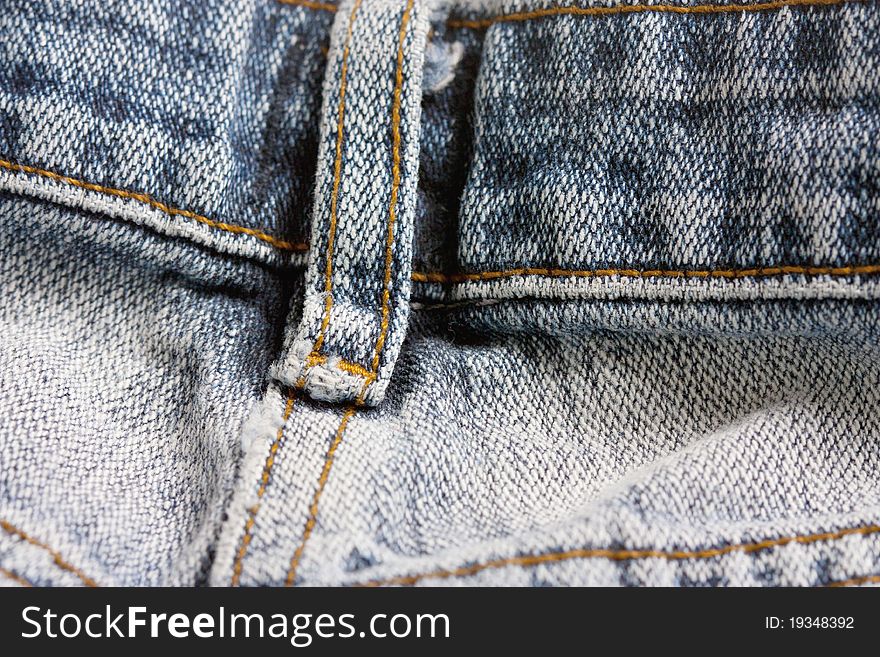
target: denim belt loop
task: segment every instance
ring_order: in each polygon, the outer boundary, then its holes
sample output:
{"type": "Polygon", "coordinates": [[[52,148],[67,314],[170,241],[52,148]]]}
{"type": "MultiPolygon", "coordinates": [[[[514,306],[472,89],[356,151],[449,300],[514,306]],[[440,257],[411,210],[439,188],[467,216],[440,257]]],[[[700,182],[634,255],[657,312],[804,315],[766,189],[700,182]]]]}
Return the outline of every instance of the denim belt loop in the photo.
{"type": "Polygon", "coordinates": [[[273,367],[272,375],[284,384],[300,388],[318,400],[374,405],[382,401],[408,324],[412,249],[418,167],[420,110],[423,61],[430,9],[424,0],[344,0],[338,7],[331,38],[323,100],[320,143],[304,304],[300,322],[290,318],[281,359],[273,367]]]}

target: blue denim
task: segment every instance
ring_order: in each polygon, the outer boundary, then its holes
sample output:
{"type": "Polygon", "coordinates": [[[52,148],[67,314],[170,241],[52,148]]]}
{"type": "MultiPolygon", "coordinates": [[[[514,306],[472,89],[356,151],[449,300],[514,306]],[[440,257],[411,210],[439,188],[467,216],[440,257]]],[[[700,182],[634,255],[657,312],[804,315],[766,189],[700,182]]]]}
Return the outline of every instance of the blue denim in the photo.
{"type": "Polygon", "coordinates": [[[194,2],[0,2],[0,583],[28,585],[457,585],[814,586],[880,584],[880,8],[875,0],[674,0],[670,3],[596,0],[560,5],[545,0],[251,0],[194,2]]]}
{"type": "Polygon", "coordinates": [[[417,173],[424,45],[428,28],[426,3],[379,0],[353,0],[339,5],[324,87],[325,99],[308,266],[302,318],[290,325],[282,361],[273,369],[274,379],[301,389],[316,399],[374,404],[382,400],[403,341],[408,320],[417,173]]]}

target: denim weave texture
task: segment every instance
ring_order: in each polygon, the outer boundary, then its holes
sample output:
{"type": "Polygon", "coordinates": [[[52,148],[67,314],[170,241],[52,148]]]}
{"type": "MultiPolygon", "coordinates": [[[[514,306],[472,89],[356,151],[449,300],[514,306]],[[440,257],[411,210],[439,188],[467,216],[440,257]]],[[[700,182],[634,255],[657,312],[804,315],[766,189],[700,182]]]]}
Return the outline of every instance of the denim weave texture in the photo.
{"type": "Polygon", "coordinates": [[[880,10],[876,0],[578,0],[409,0],[63,1],[0,0],[0,582],[11,585],[416,586],[429,585],[822,586],[880,584],[880,10]]]}

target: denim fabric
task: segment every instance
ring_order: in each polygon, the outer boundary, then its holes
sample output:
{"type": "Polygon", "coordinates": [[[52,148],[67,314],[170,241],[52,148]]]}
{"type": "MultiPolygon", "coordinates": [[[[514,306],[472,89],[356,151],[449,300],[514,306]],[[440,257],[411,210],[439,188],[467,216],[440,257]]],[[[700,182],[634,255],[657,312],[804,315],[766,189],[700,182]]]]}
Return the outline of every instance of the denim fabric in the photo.
{"type": "Polygon", "coordinates": [[[561,6],[539,0],[346,0],[338,5],[305,0],[180,3],[0,2],[0,583],[48,585],[659,585],[692,586],[854,585],[880,582],[880,11],[876,0],[584,2],[561,6]]]}
{"type": "MultiPolygon", "coordinates": [[[[54,549],[99,584],[191,585],[205,580],[218,529],[235,482],[240,445],[233,428],[239,426],[260,395],[275,336],[283,284],[278,275],[250,262],[219,257],[184,240],[170,240],[145,229],[97,218],[90,213],[6,193],[0,196],[0,251],[4,259],[0,282],[0,389],[3,393],[0,420],[0,520],[54,549]]],[[[0,531],[0,564],[37,584],[83,584],[82,580],[14,531],[0,531]]]]}
{"type": "Polygon", "coordinates": [[[872,3],[856,3],[820,8],[799,8],[744,14],[688,15],[649,13],[636,16],[560,16],[524,23],[497,23],[486,32],[475,98],[474,153],[461,204],[457,265],[468,273],[527,267],[567,269],[732,270],[789,265],[834,267],[880,262],[876,220],[880,209],[876,185],[880,161],[880,116],[876,102],[880,76],[880,19],[872,3]]]}
{"type": "Polygon", "coordinates": [[[3,0],[0,10],[0,173],[4,187],[125,219],[242,255],[276,259],[304,252],[317,147],[317,125],[330,14],[267,1],[186,3],[109,1],[31,2],[27,0],[3,0]],[[63,176],[88,184],[73,187],[19,167],[23,166],[63,176]]]}
{"type": "Polygon", "coordinates": [[[422,67],[428,10],[421,1],[353,0],[340,4],[331,38],[332,49],[324,89],[325,104],[312,230],[306,292],[301,322],[291,324],[283,359],[273,370],[276,378],[287,385],[301,387],[316,399],[374,404],[381,402],[405,333],[408,316],[422,83],[422,67]]]}
{"type": "Polygon", "coordinates": [[[279,425],[285,427],[247,551],[240,550],[244,522],[230,525],[218,551],[212,583],[229,585],[231,566],[243,553],[240,584],[693,585],[817,585],[880,572],[880,492],[878,318],[875,304],[824,301],[795,306],[769,302],[719,308],[711,304],[677,305],[660,312],[652,303],[530,304],[524,310],[518,301],[455,312],[451,331],[446,310],[417,310],[386,401],[376,410],[346,411],[297,401],[285,422],[281,394],[270,393],[265,433],[241,473],[250,495],[233,503],[232,517],[253,505],[279,425]],[[514,317],[523,324],[517,335],[507,329],[514,317]]]}

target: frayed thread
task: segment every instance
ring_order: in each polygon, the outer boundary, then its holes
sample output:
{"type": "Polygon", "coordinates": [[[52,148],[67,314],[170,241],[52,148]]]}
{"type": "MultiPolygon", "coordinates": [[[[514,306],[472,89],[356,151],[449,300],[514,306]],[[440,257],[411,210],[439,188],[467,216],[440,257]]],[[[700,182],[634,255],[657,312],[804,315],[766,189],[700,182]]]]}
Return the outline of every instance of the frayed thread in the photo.
{"type": "Polygon", "coordinates": [[[448,42],[438,39],[434,39],[427,44],[425,52],[423,75],[423,92],[428,93],[438,93],[449,85],[455,78],[456,70],[464,54],[464,46],[459,42],[448,42]]]}
{"type": "Polygon", "coordinates": [[[242,426],[240,438],[241,449],[243,454],[248,454],[252,446],[256,443],[263,443],[270,444],[274,440],[277,429],[282,420],[282,416],[279,410],[280,396],[276,394],[267,394],[265,398],[253,404],[249,413],[242,426]]]}

